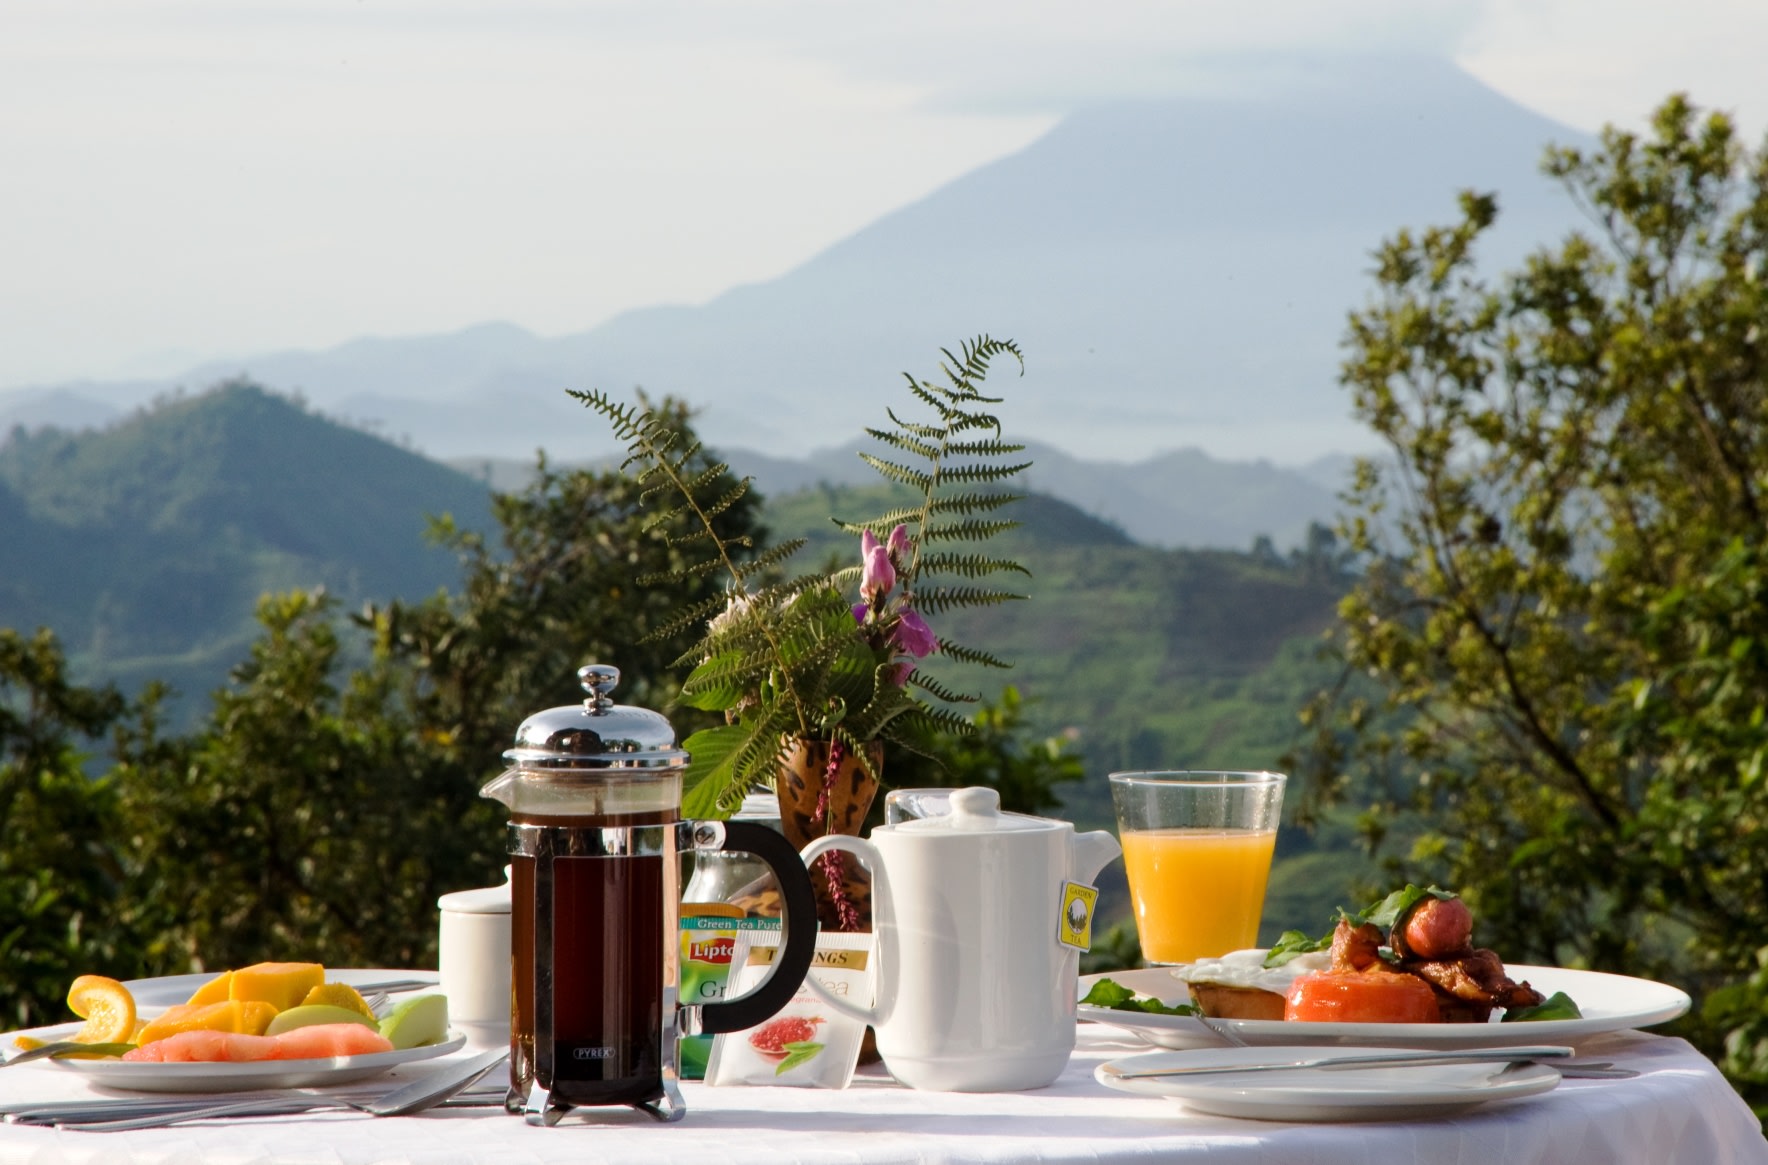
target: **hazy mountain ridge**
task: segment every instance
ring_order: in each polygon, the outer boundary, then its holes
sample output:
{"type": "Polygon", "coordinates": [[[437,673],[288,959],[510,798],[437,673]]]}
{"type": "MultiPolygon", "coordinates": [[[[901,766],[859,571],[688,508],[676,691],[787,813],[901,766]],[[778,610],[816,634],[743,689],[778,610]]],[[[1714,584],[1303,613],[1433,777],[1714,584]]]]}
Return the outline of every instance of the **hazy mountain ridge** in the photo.
{"type": "Polygon", "coordinates": [[[348,605],[396,596],[422,597],[456,578],[453,555],[424,541],[427,516],[449,513],[467,529],[491,526],[489,497],[483,485],[452,469],[306,412],[295,402],[238,382],[188,399],[172,400],[99,433],[15,432],[0,448],[0,544],[8,548],[0,595],[0,624],[28,631],[48,625],[86,670],[172,680],[188,692],[203,692],[216,672],[242,659],[256,601],[263,592],[324,586],[348,605]]]}
{"type": "MultiPolygon", "coordinates": [[[[1556,239],[1576,220],[1568,200],[1535,170],[1544,146],[1587,139],[1515,105],[1443,61],[1374,61],[1324,70],[1309,89],[1255,100],[1182,99],[1111,104],[1077,111],[1024,151],[979,168],[839,242],[779,279],[734,289],[702,306],[636,309],[576,335],[546,340],[509,325],[489,324],[442,336],[360,340],[326,352],[273,354],[206,365],[175,381],[68,386],[64,405],[129,407],[178,382],[198,386],[239,371],[282,390],[302,392],[316,407],[439,457],[529,458],[541,444],[559,461],[611,452],[608,434],[564,394],[568,387],[673,393],[704,409],[700,430],[710,443],[796,457],[877,424],[880,395],[898,390],[901,371],[932,376],[938,348],[979,332],[1017,339],[1028,355],[1025,377],[998,376],[1010,435],[1058,447],[1076,458],[1129,463],[1196,446],[1221,459],[1299,464],[1367,442],[1335,381],[1344,315],[1367,295],[1369,252],[1401,227],[1453,221],[1458,188],[1498,189],[1503,215],[1491,251],[1499,259],[1556,239]]],[[[44,408],[41,392],[0,395],[0,424],[44,408]]]]}
{"type": "MultiPolygon", "coordinates": [[[[1052,446],[1027,441],[1024,456],[1033,465],[1012,482],[1013,489],[1058,499],[1122,530],[1127,538],[1149,547],[1246,550],[1262,535],[1283,551],[1304,544],[1310,524],[1331,525],[1337,511],[1337,492],[1349,481],[1345,459],[1327,459],[1296,471],[1262,462],[1221,462],[1196,449],[1180,450],[1129,463],[1094,461],[1073,457],[1052,446]]],[[[752,477],[756,488],[769,500],[821,486],[865,485],[878,481],[878,474],[857,455],[869,443],[857,441],[790,459],[742,447],[717,450],[737,474],[752,477]]],[[[519,490],[533,477],[533,460],[457,458],[448,463],[500,491],[519,490]]]]}

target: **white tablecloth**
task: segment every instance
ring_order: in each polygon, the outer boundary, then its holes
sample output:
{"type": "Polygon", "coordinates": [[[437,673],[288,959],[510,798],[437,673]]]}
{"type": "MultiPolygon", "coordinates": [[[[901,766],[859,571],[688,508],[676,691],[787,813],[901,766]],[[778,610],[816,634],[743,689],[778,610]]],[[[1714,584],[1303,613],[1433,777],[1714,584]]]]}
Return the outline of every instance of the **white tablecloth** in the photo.
{"type": "MultiPolygon", "coordinates": [[[[115,1133],[85,1133],[11,1125],[0,1126],[0,1162],[147,1165],[196,1163],[322,1165],[537,1165],[548,1162],[642,1162],[649,1165],[753,1162],[759,1165],[926,1165],[937,1162],[1113,1162],[1206,1161],[1213,1165],[1757,1165],[1768,1161],[1768,1148],[1756,1119],[1711,1065],[1684,1041],[1632,1032],[1599,1037],[1580,1047],[1581,1054],[1638,1068],[1642,1076],[1622,1081],[1565,1081],[1552,1091],[1445,1118],[1386,1123],[1290,1124],[1202,1116],[1167,1100],[1124,1095],[1095,1083],[1092,1069],[1105,1059],[1146,1051],[1107,1028],[1081,1025],[1079,1045],[1065,1074],[1050,1088],[1007,1094],[929,1093],[902,1088],[872,1067],[846,1091],[685,1085],[686,1118],[668,1126],[625,1108],[569,1116],[555,1128],[535,1128],[497,1109],[442,1110],[394,1120],[340,1113],[115,1133]]],[[[63,1099],[82,1094],[84,1082],[53,1066],[23,1065],[0,1072],[0,1108],[23,1099],[63,1099]]],[[[431,1066],[413,1064],[399,1071],[411,1077],[431,1066]]]]}

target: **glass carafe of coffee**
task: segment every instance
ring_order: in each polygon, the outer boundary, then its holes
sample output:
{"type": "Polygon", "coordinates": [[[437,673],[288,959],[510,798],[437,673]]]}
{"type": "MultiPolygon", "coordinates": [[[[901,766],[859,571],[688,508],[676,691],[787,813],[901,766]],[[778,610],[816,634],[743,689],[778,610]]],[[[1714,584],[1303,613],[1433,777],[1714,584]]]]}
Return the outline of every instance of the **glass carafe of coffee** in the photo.
{"type": "Polygon", "coordinates": [[[578,1106],[633,1105],[669,1121],[685,1114],[676,1071],[677,1036],[737,1031],[760,1023],[780,1010],[799,989],[815,952],[816,912],[807,870],[783,835],[751,822],[681,821],[682,776],[688,761],[666,719],[652,711],[612,703],[618,669],[591,664],[578,672],[589,699],[532,715],[518,729],[515,747],[503,754],[512,766],[482,790],[510,810],[512,980],[511,1085],[506,1107],[534,1124],[554,1124],[565,1111],[578,1106]],[[679,1001],[677,968],[680,855],[691,849],[754,853],[771,868],[783,894],[784,943],[772,973],[757,989],[743,996],[705,1003],[679,1001]]]}

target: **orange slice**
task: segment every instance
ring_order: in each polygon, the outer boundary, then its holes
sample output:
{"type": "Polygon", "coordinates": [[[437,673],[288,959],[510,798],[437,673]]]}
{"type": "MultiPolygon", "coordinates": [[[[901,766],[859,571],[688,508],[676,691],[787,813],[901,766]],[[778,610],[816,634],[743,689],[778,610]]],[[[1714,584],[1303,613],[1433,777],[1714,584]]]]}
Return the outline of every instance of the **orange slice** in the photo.
{"type": "Polygon", "coordinates": [[[303,1005],[325,1004],[350,1010],[374,1019],[374,1012],[361,994],[347,983],[328,982],[310,990],[300,1002],[303,1005]]]}
{"type": "Polygon", "coordinates": [[[132,995],[120,982],[104,976],[82,975],[73,982],[67,997],[68,1007],[86,1023],[70,1038],[81,1043],[104,1043],[125,1042],[133,1037],[136,1026],[136,1008],[132,995]]]}

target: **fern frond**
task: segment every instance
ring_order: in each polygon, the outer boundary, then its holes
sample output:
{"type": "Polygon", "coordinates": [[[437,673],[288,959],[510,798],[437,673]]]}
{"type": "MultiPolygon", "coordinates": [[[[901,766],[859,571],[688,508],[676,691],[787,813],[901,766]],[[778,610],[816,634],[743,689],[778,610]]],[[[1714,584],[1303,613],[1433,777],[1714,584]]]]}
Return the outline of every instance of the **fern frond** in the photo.
{"type": "Polygon", "coordinates": [[[966,514],[992,511],[1023,500],[1025,495],[991,491],[978,493],[974,492],[933,499],[929,507],[929,514],[966,514]]]}
{"type": "Polygon", "coordinates": [[[944,451],[935,443],[944,433],[943,429],[933,426],[914,426],[902,425],[904,432],[895,432],[868,428],[866,432],[881,443],[925,460],[934,460],[940,457],[944,451]]]}
{"type": "Polygon", "coordinates": [[[923,554],[919,568],[922,575],[953,574],[972,579],[1005,572],[1015,572],[1029,577],[1031,572],[1021,564],[1013,560],[951,553],[923,554]]]}
{"type": "Polygon", "coordinates": [[[898,508],[862,522],[851,522],[833,518],[835,524],[848,533],[856,535],[867,529],[876,534],[893,529],[897,524],[918,523],[922,517],[921,509],[917,508],[898,508]]]}
{"type": "Polygon", "coordinates": [[[1025,447],[1022,443],[1006,442],[996,438],[978,441],[948,443],[944,451],[946,456],[957,457],[1003,457],[1023,452],[1025,447]]]}
{"type": "Polygon", "coordinates": [[[1011,669],[1011,664],[990,653],[941,639],[939,649],[941,654],[958,661],[997,669],[1011,669]]]}
{"type": "Polygon", "coordinates": [[[769,547],[756,554],[740,566],[739,578],[743,581],[766,572],[783,563],[794,555],[807,544],[808,539],[804,537],[795,537],[769,547]]]}
{"type": "Polygon", "coordinates": [[[923,492],[928,492],[936,485],[935,479],[927,472],[887,461],[862,451],[860,458],[889,480],[906,485],[923,492]]]}
{"type": "Polygon", "coordinates": [[[1015,528],[1020,525],[1017,521],[1000,519],[996,520],[966,520],[936,525],[929,525],[923,529],[921,535],[923,542],[958,542],[985,541],[993,536],[1015,528]]]}
{"type": "MultiPolygon", "coordinates": [[[[902,727],[906,728],[912,725],[918,731],[930,733],[945,733],[953,735],[970,735],[976,731],[976,727],[970,719],[948,708],[935,705],[920,705],[910,717],[905,717],[902,727]]],[[[968,698],[962,702],[976,702],[974,698],[968,698]]]]}
{"type": "Polygon", "coordinates": [[[642,430],[643,414],[633,406],[620,404],[601,392],[594,390],[587,391],[567,390],[568,395],[578,400],[602,415],[609,423],[616,437],[623,442],[631,442],[642,430]]]}
{"type": "Polygon", "coordinates": [[[953,465],[943,465],[938,473],[943,481],[953,483],[986,483],[1005,479],[1021,472],[1031,466],[1032,462],[1026,462],[1005,466],[983,464],[953,465]]]}
{"type": "Polygon", "coordinates": [[[948,610],[1000,605],[1008,602],[1025,600],[1027,595],[1003,591],[970,587],[937,587],[916,594],[916,609],[925,617],[930,617],[948,610]]]}

